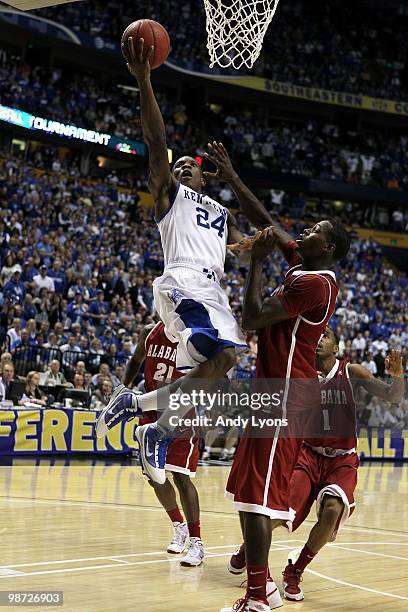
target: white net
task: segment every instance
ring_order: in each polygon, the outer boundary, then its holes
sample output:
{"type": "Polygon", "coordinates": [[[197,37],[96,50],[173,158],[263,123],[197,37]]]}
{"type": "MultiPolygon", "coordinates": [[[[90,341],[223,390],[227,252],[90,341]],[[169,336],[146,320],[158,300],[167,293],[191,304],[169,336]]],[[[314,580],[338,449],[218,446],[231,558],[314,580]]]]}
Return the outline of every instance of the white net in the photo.
{"type": "Polygon", "coordinates": [[[217,65],[223,68],[231,67],[238,69],[244,66],[251,68],[261,52],[263,40],[268,27],[274,16],[279,0],[204,0],[204,4],[206,13],[207,45],[210,57],[210,67],[217,65]]]}

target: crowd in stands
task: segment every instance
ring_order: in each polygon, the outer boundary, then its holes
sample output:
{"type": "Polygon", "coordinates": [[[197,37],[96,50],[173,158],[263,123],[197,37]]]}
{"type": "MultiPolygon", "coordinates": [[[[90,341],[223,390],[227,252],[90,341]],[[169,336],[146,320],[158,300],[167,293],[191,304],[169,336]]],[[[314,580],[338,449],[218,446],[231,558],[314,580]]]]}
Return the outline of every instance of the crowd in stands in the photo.
{"type": "MultiPolygon", "coordinates": [[[[50,69],[44,66],[31,66],[9,51],[0,49],[0,101],[3,105],[15,107],[38,116],[59,121],[134,140],[141,140],[142,136],[138,108],[138,99],[136,91],[131,92],[123,90],[116,85],[101,82],[98,78],[83,74],[65,71],[57,67],[50,69]]],[[[175,149],[185,149],[198,140],[193,124],[188,124],[183,105],[171,104],[165,95],[158,92],[157,96],[166,125],[169,140],[175,149]]]]}
{"type": "MultiPolygon", "coordinates": [[[[122,378],[124,366],[135,348],[141,328],[154,319],[152,280],[161,273],[163,261],[158,232],[151,211],[124,198],[116,174],[94,183],[60,171],[40,170],[16,157],[0,158],[0,333],[2,350],[10,359],[2,364],[3,396],[8,393],[7,371],[26,380],[25,397],[45,406],[56,399],[51,387],[89,391],[95,405],[105,401],[114,385],[122,378]]],[[[384,376],[384,359],[389,348],[400,348],[405,351],[408,344],[408,325],[406,311],[408,279],[384,261],[380,248],[375,243],[355,239],[349,259],[339,265],[340,295],[333,323],[340,337],[341,354],[364,363],[375,375],[384,376]]],[[[246,268],[228,255],[224,283],[234,313],[240,318],[246,268]]],[[[256,354],[256,336],[249,334],[249,351],[241,357],[236,369],[237,378],[251,378],[254,373],[256,354]]],[[[272,289],[282,278],[283,268],[279,257],[271,257],[265,265],[266,286],[272,289]]],[[[244,231],[252,233],[253,229],[239,215],[239,222],[244,231]]],[[[293,225],[290,229],[297,233],[301,226],[293,225]]]]}
{"type": "MultiPolygon", "coordinates": [[[[168,146],[173,149],[175,157],[186,152],[203,155],[207,140],[216,137],[224,141],[238,167],[253,167],[275,172],[317,179],[367,185],[396,190],[408,190],[408,135],[377,132],[359,132],[341,127],[326,121],[320,122],[310,120],[306,123],[295,124],[270,121],[268,125],[257,120],[251,112],[244,114],[230,114],[212,115],[203,107],[201,123],[190,120],[184,104],[172,102],[169,95],[159,91],[157,95],[166,125],[168,146]]],[[[131,93],[111,84],[105,84],[99,79],[88,75],[72,74],[55,67],[51,70],[41,67],[32,67],[4,51],[0,56],[0,102],[7,106],[16,107],[39,116],[49,118],[130,139],[141,140],[142,135],[139,117],[137,92],[131,93]]],[[[397,219],[387,219],[387,210],[383,211],[383,225],[400,231],[405,228],[408,220],[406,211],[396,208],[397,219]]],[[[61,167],[59,160],[53,160],[55,171],[61,167]]]]}
{"type": "MultiPolygon", "coordinates": [[[[407,99],[407,68],[408,44],[406,34],[408,19],[408,12],[404,3],[390,6],[365,2],[356,3],[349,0],[334,0],[330,2],[287,0],[281,3],[265,38],[263,50],[251,73],[282,82],[389,99],[407,99]]],[[[136,7],[132,0],[95,0],[39,10],[38,14],[105,41],[120,41],[122,33],[129,23],[137,19],[149,17],[162,23],[168,29],[172,45],[170,60],[192,69],[208,69],[209,60],[206,45],[204,3],[193,0],[185,0],[181,5],[173,0],[139,0],[136,7]]]]}

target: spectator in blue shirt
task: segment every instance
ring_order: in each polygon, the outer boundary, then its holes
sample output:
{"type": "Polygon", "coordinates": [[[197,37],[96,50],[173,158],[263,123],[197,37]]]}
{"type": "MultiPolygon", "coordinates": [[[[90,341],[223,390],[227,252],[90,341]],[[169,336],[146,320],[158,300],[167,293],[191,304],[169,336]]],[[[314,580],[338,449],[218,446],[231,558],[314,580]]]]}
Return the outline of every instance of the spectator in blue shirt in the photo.
{"type": "Polygon", "coordinates": [[[133,354],[131,348],[131,341],[127,339],[123,343],[123,347],[121,351],[117,354],[117,362],[121,364],[126,364],[133,354]]]}
{"type": "Polygon", "coordinates": [[[23,267],[22,279],[26,285],[26,287],[28,283],[32,284],[34,276],[38,275],[39,271],[35,266],[34,263],[34,258],[30,256],[27,260],[27,261],[24,262],[23,267]]]}
{"type": "Polygon", "coordinates": [[[74,284],[69,288],[68,293],[68,298],[71,298],[80,293],[84,300],[88,300],[89,298],[89,294],[88,290],[83,284],[82,280],[79,276],[76,280],[75,284],[74,284]]]}
{"type": "Polygon", "coordinates": [[[104,292],[100,289],[98,289],[96,299],[90,303],[88,311],[89,315],[89,319],[92,325],[96,327],[101,327],[107,317],[109,310],[108,306],[104,300],[104,292]]]}
{"type": "Polygon", "coordinates": [[[78,291],[75,295],[74,300],[69,303],[67,309],[67,314],[70,319],[72,323],[79,323],[82,327],[83,320],[86,315],[88,309],[87,305],[83,303],[83,295],[78,291]]]}
{"type": "Polygon", "coordinates": [[[22,318],[26,321],[30,320],[31,319],[35,319],[36,315],[37,315],[37,311],[34,305],[33,304],[33,296],[29,293],[25,294],[25,299],[23,305],[23,313],[22,318]]]}
{"type": "Polygon", "coordinates": [[[26,329],[22,329],[20,339],[16,340],[14,344],[13,345],[13,350],[17,349],[21,349],[30,347],[35,346],[37,345],[37,341],[30,336],[29,330],[25,328],[26,329]]]}
{"type": "Polygon", "coordinates": [[[109,348],[112,344],[116,344],[117,348],[119,344],[119,340],[117,337],[116,333],[114,333],[111,327],[106,327],[104,330],[103,335],[99,337],[102,344],[103,349],[107,352],[108,352],[109,348]]]}
{"type": "MultiPolygon", "coordinates": [[[[98,292],[99,291],[97,287],[98,283],[98,279],[94,276],[91,281],[91,283],[89,287],[88,286],[89,298],[90,300],[94,300],[97,298],[98,292]]],[[[103,292],[101,292],[102,294],[103,296],[103,292]]]]}
{"type": "Polygon", "coordinates": [[[5,284],[4,288],[3,295],[4,300],[9,302],[13,304],[17,304],[22,305],[24,301],[26,294],[26,290],[23,282],[21,279],[21,273],[19,269],[15,269],[9,281],[5,284]]]}
{"type": "Polygon", "coordinates": [[[66,283],[65,274],[62,268],[61,262],[58,258],[53,263],[52,267],[49,271],[49,275],[54,281],[55,292],[59,294],[64,294],[66,289],[66,283]]]}

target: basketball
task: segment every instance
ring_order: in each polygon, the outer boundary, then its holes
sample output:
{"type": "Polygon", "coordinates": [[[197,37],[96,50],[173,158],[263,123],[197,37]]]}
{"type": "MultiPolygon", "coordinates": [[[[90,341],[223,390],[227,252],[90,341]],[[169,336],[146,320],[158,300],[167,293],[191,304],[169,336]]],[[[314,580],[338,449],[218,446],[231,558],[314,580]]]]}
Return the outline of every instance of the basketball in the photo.
{"type": "Polygon", "coordinates": [[[146,19],[142,19],[131,23],[125,30],[122,36],[122,45],[130,37],[132,36],[135,46],[142,37],[144,40],[144,47],[145,51],[153,45],[154,51],[153,57],[150,63],[151,69],[155,69],[162,65],[166,60],[170,51],[170,38],[168,33],[164,27],[159,23],[153,20],[146,19]]]}

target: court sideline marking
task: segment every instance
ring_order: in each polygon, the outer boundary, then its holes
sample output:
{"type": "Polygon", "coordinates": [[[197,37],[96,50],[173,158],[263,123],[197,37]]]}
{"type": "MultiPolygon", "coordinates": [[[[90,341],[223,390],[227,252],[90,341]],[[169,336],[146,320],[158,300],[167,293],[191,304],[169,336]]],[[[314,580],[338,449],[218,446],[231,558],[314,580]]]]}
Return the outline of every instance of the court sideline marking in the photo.
{"type": "MultiPolygon", "coordinates": [[[[4,565],[0,566],[0,570],[21,567],[27,567],[53,565],[57,565],[82,562],[86,561],[109,560],[114,560],[132,557],[143,557],[148,556],[163,555],[165,551],[161,550],[159,551],[155,551],[139,553],[130,553],[92,557],[55,560],[4,565]]],[[[222,545],[206,547],[205,551],[219,550],[229,548],[237,549],[240,545],[234,544],[222,545]]],[[[286,542],[292,542],[297,540],[286,540],[273,543],[277,550],[286,550],[292,548],[292,546],[281,546],[286,542]]],[[[163,561],[170,560],[174,560],[166,557],[163,561]]],[[[208,556],[215,556],[214,552],[208,556]]],[[[230,555],[232,553],[229,552],[224,554],[230,555]]]]}
{"type": "MultiPolygon", "coordinates": [[[[334,548],[343,550],[347,551],[351,551],[363,553],[368,554],[374,556],[379,556],[392,559],[401,560],[407,560],[408,562],[408,557],[404,557],[391,555],[383,553],[380,553],[372,551],[368,551],[360,549],[350,548],[342,545],[343,543],[335,544],[329,545],[329,548],[334,548]]],[[[368,542],[363,544],[373,545],[377,543],[373,543],[368,542]]]]}
{"type": "MultiPolygon", "coordinates": [[[[148,506],[125,504],[119,504],[108,502],[97,502],[81,501],[57,499],[56,500],[45,498],[30,498],[18,497],[0,496],[0,500],[7,502],[35,503],[42,504],[49,504],[75,506],[96,507],[100,506],[104,508],[123,509],[142,511],[163,512],[162,508],[152,506],[148,506]]],[[[408,537],[408,532],[402,531],[393,531],[385,529],[378,529],[367,527],[359,526],[343,525],[342,531],[346,530],[365,533],[372,533],[384,536],[387,535],[394,535],[397,537],[408,537]]],[[[238,519],[238,513],[232,512],[215,512],[207,510],[201,510],[201,514],[223,518],[231,518],[238,519]]],[[[307,525],[314,525],[315,521],[306,520],[304,523],[307,525]]]]}
{"type": "MultiPolygon", "coordinates": [[[[52,574],[71,573],[92,570],[125,567],[115,562],[116,563],[111,564],[95,565],[72,568],[67,568],[28,572],[22,572],[12,576],[8,575],[2,576],[0,573],[0,579],[20,578],[21,577],[27,578],[31,576],[52,574]]],[[[164,559],[147,560],[128,562],[126,562],[126,566],[147,565],[161,563],[179,563],[179,559],[162,558],[164,559]]],[[[230,557],[231,552],[227,552],[225,553],[211,553],[206,556],[206,560],[218,557],[230,557]]],[[[282,550],[286,550],[283,548],[278,548],[275,552],[282,550]]],[[[18,565],[10,566],[7,568],[15,567],[19,567],[18,565]]],[[[290,550],[291,546],[287,546],[287,550],[290,550]]],[[[163,554],[163,550],[156,554],[163,554]]],[[[104,557],[108,560],[112,558],[104,557]]],[[[48,563],[40,562],[46,565],[48,563]]],[[[22,564],[26,566],[30,564],[22,564]]],[[[75,560],[70,561],[74,562],[75,560]]]]}
{"type": "Polygon", "coordinates": [[[333,582],[339,584],[372,593],[397,599],[402,600],[408,601],[408,597],[398,595],[378,590],[348,582],[344,581],[325,575],[310,569],[306,568],[305,571],[311,574],[316,576],[333,582]]]}

